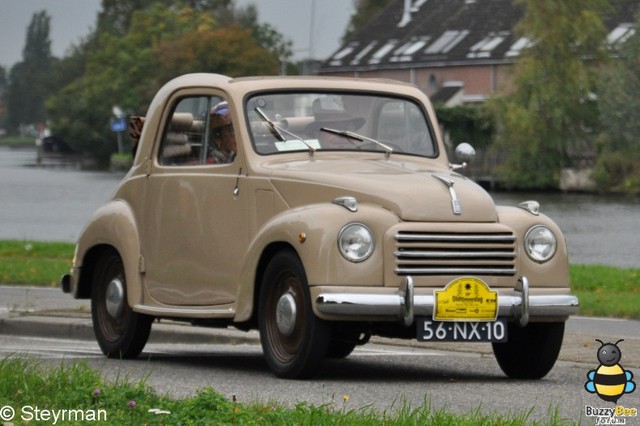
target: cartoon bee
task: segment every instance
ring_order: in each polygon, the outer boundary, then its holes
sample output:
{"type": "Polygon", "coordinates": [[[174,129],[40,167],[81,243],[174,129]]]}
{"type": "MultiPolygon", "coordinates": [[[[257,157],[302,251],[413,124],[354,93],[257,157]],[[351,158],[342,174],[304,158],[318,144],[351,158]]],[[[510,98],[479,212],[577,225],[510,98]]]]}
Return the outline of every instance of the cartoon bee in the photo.
{"type": "Polygon", "coordinates": [[[619,363],[621,359],[622,354],[617,344],[625,340],[621,339],[614,343],[605,343],[598,339],[595,340],[602,345],[598,350],[597,357],[600,363],[598,368],[587,373],[588,380],[585,384],[586,391],[590,393],[596,393],[602,400],[615,403],[625,393],[631,393],[635,390],[636,384],[631,380],[633,377],[633,372],[623,369],[619,363]]]}

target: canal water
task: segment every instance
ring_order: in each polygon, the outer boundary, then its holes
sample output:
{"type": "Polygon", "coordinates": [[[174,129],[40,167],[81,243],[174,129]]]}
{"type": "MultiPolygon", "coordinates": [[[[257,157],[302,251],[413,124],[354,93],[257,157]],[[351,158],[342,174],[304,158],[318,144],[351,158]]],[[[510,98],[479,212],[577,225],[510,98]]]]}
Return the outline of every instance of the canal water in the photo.
{"type": "Polygon", "coordinates": [[[581,194],[546,193],[542,194],[530,193],[523,194],[515,193],[490,193],[498,204],[514,205],[527,200],[537,200],[540,204],[540,211],[554,220],[565,234],[571,263],[592,264],[602,264],[615,266],[640,268],[640,198],[581,194]]]}
{"type": "MultiPolygon", "coordinates": [[[[35,166],[36,158],[33,150],[16,150],[0,147],[0,239],[8,239],[74,242],[93,211],[109,199],[124,174],[120,173],[82,171],[66,168],[40,168],[35,166]]],[[[529,194],[495,192],[491,194],[498,204],[515,205],[523,201],[533,199],[541,203],[541,212],[553,218],[563,231],[567,241],[571,263],[598,264],[640,268],[640,199],[617,196],[605,196],[578,194],[529,194]]]]}

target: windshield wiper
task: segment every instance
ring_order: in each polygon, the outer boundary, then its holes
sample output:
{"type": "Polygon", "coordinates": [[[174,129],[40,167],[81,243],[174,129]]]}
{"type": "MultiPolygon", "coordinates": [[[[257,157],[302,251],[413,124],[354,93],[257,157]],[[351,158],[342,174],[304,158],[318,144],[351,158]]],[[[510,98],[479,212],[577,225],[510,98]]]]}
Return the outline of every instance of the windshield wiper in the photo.
{"type": "Polygon", "coordinates": [[[325,127],[323,127],[319,130],[331,133],[336,134],[344,137],[362,142],[366,141],[371,142],[382,148],[385,152],[385,156],[388,157],[394,152],[393,148],[383,143],[371,138],[350,131],[334,129],[325,127]]]}
{"type": "Polygon", "coordinates": [[[287,142],[287,139],[282,135],[285,133],[306,145],[311,155],[317,150],[302,138],[283,128],[268,118],[268,116],[258,107],[256,107],[255,110],[262,119],[267,122],[274,133],[281,142],[287,142]]]}

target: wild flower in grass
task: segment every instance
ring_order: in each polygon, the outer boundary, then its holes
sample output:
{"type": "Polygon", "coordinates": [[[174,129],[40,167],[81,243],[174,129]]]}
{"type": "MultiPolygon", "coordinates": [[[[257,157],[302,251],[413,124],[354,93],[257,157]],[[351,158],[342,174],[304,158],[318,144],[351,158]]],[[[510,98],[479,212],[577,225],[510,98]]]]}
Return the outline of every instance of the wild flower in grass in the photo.
{"type": "Polygon", "coordinates": [[[131,408],[133,408],[137,407],[137,402],[134,400],[130,400],[127,405],[131,408]]]}
{"type": "Polygon", "coordinates": [[[102,390],[98,388],[96,388],[92,393],[93,396],[96,397],[100,396],[102,394],[102,390]]]}
{"type": "Polygon", "coordinates": [[[343,403],[345,403],[349,401],[350,397],[348,394],[344,394],[342,398],[343,399],[343,403]]]}

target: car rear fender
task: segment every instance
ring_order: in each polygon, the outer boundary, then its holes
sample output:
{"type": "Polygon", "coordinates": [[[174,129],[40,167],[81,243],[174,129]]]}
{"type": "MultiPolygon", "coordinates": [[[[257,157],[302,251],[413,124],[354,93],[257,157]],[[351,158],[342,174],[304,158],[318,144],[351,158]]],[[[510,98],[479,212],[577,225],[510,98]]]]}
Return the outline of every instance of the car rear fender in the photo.
{"type": "Polygon", "coordinates": [[[91,293],[92,273],[103,250],[111,247],[117,251],[122,259],[127,280],[127,297],[130,306],[142,303],[141,270],[144,265],[141,257],[138,228],[132,211],[127,203],[121,200],[116,200],[108,203],[98,209],[85,227],[77,243],[74,270],[81,271],[73,277],[78,283],[72,283],[72,292],[76,298],[89,298],[91,293]]]}

